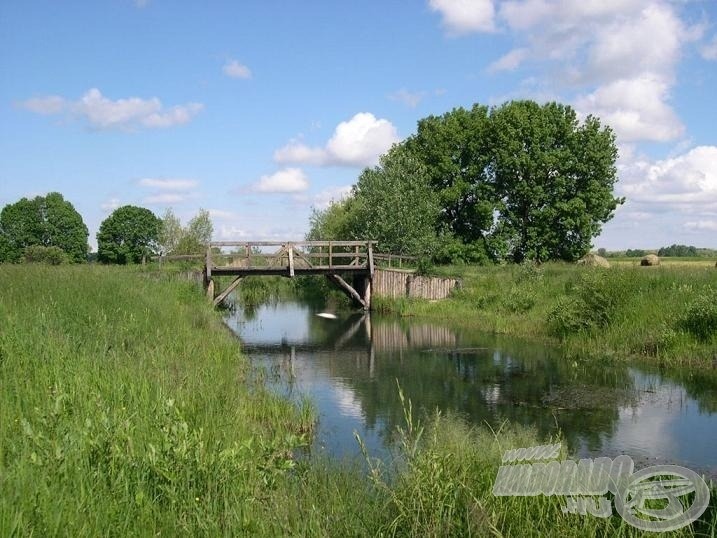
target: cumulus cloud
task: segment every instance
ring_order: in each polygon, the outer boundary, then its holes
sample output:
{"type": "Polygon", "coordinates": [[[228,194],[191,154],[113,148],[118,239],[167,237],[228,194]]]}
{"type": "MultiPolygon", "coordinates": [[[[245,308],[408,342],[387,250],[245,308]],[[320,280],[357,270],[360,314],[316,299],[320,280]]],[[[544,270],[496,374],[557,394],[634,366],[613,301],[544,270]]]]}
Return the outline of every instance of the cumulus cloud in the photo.
{"type": "Polygon", "coordinates": [[[191,179],[168,179],[148,178],[144,178],[139,180],[138,184],[143,187],[156,189],[164,191],[168,190],[173,191],[185,191],[193,189],[198,186],[198,181],[191,179]]]}
{"type": "Polygon", "coordinates": [[[240,79],[248,79],[252,78],[251,70],[247,66],[242,64],[236,60],[233,59],[226,62],[223,67],[223,73],[227,76],[231,78],[240,79]]]}
{"type": "Polygon", "coordinates": [[[46,115],[54,115],[63,114],[83,120],[92,128],[100,130],[116,130],[131,131],[143,128],[165,128],[187,123],[203,109],[202,103],[190,103],[169,108],[165,108],[158,98],[145,99],[134,97],[112,100],[102,95],[99,89],[91,88],[77,101],[71,101],[59,96],[49,96],[29,99],[20,103],[21,107],[35,113],[46,115]]]}
{"type": "Polygon", "coordinates": [[[630,79],[618,80],[602,86],[592,93],[578,98],[575,103],[577,109],[583,116],[588,113],[598,116],[604,124],[610,125],[615,131],[621,143],[641,140],[668,141],[680,137],[684,132],[684,126],[670,106],[666,103],[669,93],[669,84],[650,75],[630,79]]]}
{"type": "Polygon", "coordinates": [[[309,185],[308,179],[303,171],[298,168],[286,168],[269,175],[264,175],[252,186],[251,190],[262,193],[293,193],[302,192],[308,189],[309,185]]]}
{"type": "Polygon", "coordinates": [[[339,123],[333,134],[324,147],[310,147],[297,140],[290,141],[287,145],[275,151],[274,158],[278,163],[291,163],[310,164],[322,166],[336,165],[361,167],[374,165],[378,163],[379,156],[387,151],[399,139],[395,126],[386,119],[377,119],[373,114],[364,112],[354,115],[350,120],[339,123]]]}
{"type": "Polygon", "coordinates": [[[440,13],[442,20],[442,24],[449,36],[457,36],[475,32],[491,32],[495,30],[494,22],[495,10],[492,0],[429,0],[428,4],[431,11],[440,13]]]}
{"type": "Polygon", "coordinates": [[[682,211],[693,213],[710,209],[717,209],[717,146],[698,146],[683,154],[672,158],[651,162],[646,159],[638,159],[633,163],[621,166],[621,189],[629,198],[638,202],[665,204],[682,211]]]}
{"type": "Polygon", "coordinates": [[[678,4],[664,0],[585,0],[577,2],[567,2],[560,0],[508,0],[501,3],[495,21],[514,41],[514,49],[493,62],[487,69],[492,72],[509,71],[524,66],[539,65],[548,71],[550,75],[537,79],[538,84],[552,92],[577,94],[574,104],[583,115],[593,113],[615,128],[620,142],[644,140],[655,141],[675,140],[684,134],[684,129],[670,102],[672,89],[676,80],[676,67],[685,44],[701,37],[703,26],[690,26],[680,17],[678,4]]]}

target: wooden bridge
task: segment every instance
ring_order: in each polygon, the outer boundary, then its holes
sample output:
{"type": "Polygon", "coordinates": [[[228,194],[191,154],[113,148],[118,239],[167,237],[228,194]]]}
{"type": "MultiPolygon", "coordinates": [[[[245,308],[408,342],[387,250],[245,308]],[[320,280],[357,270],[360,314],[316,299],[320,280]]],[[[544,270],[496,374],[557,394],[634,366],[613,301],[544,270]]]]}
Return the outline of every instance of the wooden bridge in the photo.
{"type": "Polygon", "coordinates": [[[374,273],[373,241],[310,241],[288,242],[240,242],[227,241],[210,243],[207,249],[204,270],[204,284],[209,298],[218,306],[239,284],[243,277],[259,275],[276,275],[291,278],[301,275],[324,275],[334,284],[364,309],[369,310],[371,302],[371,284],[374,273]],[[234,278],[228,287],[215,296],[215,277],[229,276],[234,278]]]}

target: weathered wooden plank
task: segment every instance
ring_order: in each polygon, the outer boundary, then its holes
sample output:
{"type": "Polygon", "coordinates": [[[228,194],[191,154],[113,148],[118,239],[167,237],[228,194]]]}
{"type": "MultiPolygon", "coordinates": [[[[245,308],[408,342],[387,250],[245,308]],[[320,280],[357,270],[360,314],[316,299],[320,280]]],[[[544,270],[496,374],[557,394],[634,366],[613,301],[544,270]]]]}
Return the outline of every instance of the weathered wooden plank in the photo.
{"type": "Polygon", "coordinates": [[[217,306],[223,302],[234,289],[238,286],[240,282],[243,277],[239,276],[223,291],[213,300],[213,306],[217,306]]]}
{"type": "Polygon", "coordinates": [[[349,296],[356,300],[362,307],[366,308],[366,304],[356,290],[337,274],[327,274],[327,278],[331,281],[336,284],[342,289],[349,294],[349,296]]]}

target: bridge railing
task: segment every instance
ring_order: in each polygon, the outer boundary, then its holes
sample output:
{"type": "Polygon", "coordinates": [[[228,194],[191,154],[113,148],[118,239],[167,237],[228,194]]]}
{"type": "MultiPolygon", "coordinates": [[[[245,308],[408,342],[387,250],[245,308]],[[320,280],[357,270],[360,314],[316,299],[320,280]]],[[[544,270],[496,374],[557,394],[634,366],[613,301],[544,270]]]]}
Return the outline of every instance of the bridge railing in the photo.
{"type": "Polygon", "coordinates": [[[205,262],[208,273],[228,271],[265,272],[287,269],[291,277],[298,269],[306,272],[334,270],[338,271],[364,268],[373,271],[373,249],[374,241],[300,241],[290,242],[256,241],[243,242],[235,241],[211,242],[207,250],[205,262]],[[231,249],[228,253],[225,249],[231,249]]]}

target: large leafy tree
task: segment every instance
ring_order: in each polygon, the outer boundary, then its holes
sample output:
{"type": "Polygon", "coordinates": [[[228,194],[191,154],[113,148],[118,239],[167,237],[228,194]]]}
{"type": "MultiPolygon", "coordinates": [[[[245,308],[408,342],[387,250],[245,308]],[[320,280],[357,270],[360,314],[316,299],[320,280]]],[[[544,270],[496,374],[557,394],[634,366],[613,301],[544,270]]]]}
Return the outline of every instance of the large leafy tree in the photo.
{"type": "Polygon", "coordinates": [[[404,146],[396,146],[381,158],[379,166],[365,169],[361,174],[348,199],[335,202],[323,211],[314,211],[311,220],[311,229],[307,238],[311,240],[336,239],[340,240],[365,239],[375,240],[379,251],[410,255],[431,256],[437,245],[437,224],[441,207],[429,181],[426,167],[404,146]]]}
{"type": "Polygon", "coordinates": [[[440,220],[457,237],[468,243],[484,240],[493,225],[493,186],[488,175],[491,158],[488,107],[475,105],[469,110],[457,108],[441,116],[432,116],[419,120],[416,134],[408,138],[403,144],[425,165],[425,172],[441,209],[440,220]]]}
{"type": "Polygon", "coordinates": [[[54,247],[62,249],[73,262],[85,262],[89,248],[87,243],[88,231],[81,216],[70,202],[65,200],[60,193],[52,192],[43,197],[39,196],[32,199],[24,198],[15,203],[5,206],[0,214],[0,261],[19,261],[27,247],[33,246],[54,247]]]}
{"type": "Polygon", "coordinates": [[[477,105],[470,110],[458,108],[441,116],[431,116],[419,121],[417,132],[382,157],[380,167],[363,171],[350,198],[312,216],[311,238],[321,238],[338,234],[339,238],[380,237],[383,245],[398,252],[419,251],[422,240],[437,259],[472,261],[484,260],[543,261],[551,259],[575,260],[589,251],[592,239],[600,233],[602,224],[612,218],[616,208],[623,200],[614,196],[617,152],[613,132],[591,116],[580,123],[571,107],[553,103],[541,105],[531,101],[513,101],[492,109],[477,105]],[[441,248],[433,249],[428,244],[440,237],[441,248]]]}
{"type": "Polygon", "coordinates": [[[380,165],[362,172],[353,190],[349,222],[355,238],[366,238],[378,241],[379,250],[392,253],[423,256],[432,255],[437,245],[437,224],[440,213],[440,204],[430,184],[427,169],[413,154],[401,146],[396,146],[381,158],[380,165]]]}
{"type": "Polygon", "coordinates": [[[161,222],[149,209],[127,205],[117,209],[101,223],[97,236],[98,246],[98,261],[105,263],[115,263],[119,264],[138,263],[142,261],[143,257],[151,255],[157,251],[161,222]]]}
{"type": "Polygon", "coordinates": [[[517,262],[528,259],[538,261],[553,259],[576,260],[590,249],[592,238],[600,233],[602,224],[612,218],[615,208],[624,201],[612,194],[617,179],[615,163],[617,156],[614,135],[610,129],[601,127],[599,120],[590,116],[580,125],[573,108],[555,103],[540,105],[531,101],[514,101],[492,110],[490,116],[491,175],[495,190],[498,221],[495,233],[510,258],[517,262]]]}

